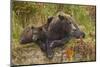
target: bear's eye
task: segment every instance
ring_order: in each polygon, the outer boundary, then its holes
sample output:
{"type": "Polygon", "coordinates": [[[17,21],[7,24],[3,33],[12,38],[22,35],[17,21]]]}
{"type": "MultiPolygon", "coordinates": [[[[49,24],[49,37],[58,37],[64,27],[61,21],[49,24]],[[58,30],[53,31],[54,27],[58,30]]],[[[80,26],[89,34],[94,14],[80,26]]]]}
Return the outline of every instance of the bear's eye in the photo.
{"type": "Polygon", "coordinates": [[[74,31],[77,31],[75,28],[74,31]]]}
{"type": "Polygon", "coordinates": [[[71,22],[68,23],[71,24],[71,22]]]}
{"type": "Polygon", "coordinates": [[[28,28],[24,31],[28,32],[32,29],[28,28]]]}
{"type": "Polygon", "coordinates": [[[29,30],[26,31],[29,32],[29,30]]]}

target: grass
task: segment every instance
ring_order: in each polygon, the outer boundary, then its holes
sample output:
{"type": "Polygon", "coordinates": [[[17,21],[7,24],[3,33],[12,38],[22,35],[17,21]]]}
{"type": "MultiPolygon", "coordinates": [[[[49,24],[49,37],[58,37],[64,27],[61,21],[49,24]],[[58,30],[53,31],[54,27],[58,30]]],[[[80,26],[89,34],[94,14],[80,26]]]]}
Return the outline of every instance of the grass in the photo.
{"type": "MultiPolygon", "coordinates": [[[[95,32],[95,27],[94,23],[97,23],[93,21],[92,22],[91,16],[88,15],[88,11],[85,8],[85,6],[68,5],[67,5],[64,5],[62,10],[67,13],[71,14],[76,21],[80,29],[85,32],[86,36],[83,40],[82,38],[83,41],[77,40],[78,39],[73,39],[68,43],[65,44],[64,49],[58,48],[54,49],[54,56],[52,60],[50,60],[46,57],[45,53],[43,53],[37,45],[38,44],[32,43],[24,45],[20,44],[19,41],[20,35],[24,28],[23,27],[24,21],[21,20],[25,20],[24,15],[20,14],[21,15],[17,15],[16,10],[13,9],[12,12],[12,32],[11,30],[12,36],[12,50],[11,48],[12,52],[12,63],[16,65],[16,64],[21,65],[33,64],[37,64],[54,63],[70,62],[87,61],[96,60],[95,57],[95,35],[97,35],[93,32],[95,32]],[[75,50],[73,49],[77,47],[80,48],[79,53],[78,50],[75,50]],[[89,49],[89,51],[87,51],[88,49],[86,48],[91,47],[89,49]],[[84,55],[79,54],[81,53],[84,53],[84,55]],[[86,43],[84,44],[83,45],[80,43],[86,43]],[[79,45],[82,45],[82,47],[81,49],[81,46],[79,45]],[[19,16],[23,15],[22,16],[22,17],[19,16]],[[68,54],[69,56],[69,57],[67,56],[68,54]],[[85,48],[83,48],[84,46],[85,48]],[[87,46],[89,47],[86,47],[87,46]]],[[[55,15],[59,5],[50,4],[42,5],[38,6],[41,8],[35,7],[38,3],[36,4],[37,3],[28,3],[30,4],[26,4],[25,7],[28,5],[29,6],[31,4],[33,5],[31,9],[33,9],[31,10],[36,12],[32,13],[28,13],[31,15],[26,15],[27,17],[31,17],[28,20],[27,24],[29,24],[25,26],[31,25],[30,24],[34,25],[43,24],[42,22],[46,21],[47,17],[50,16],[55,15]]],[[[21,10],[20,8],[19,10],[21,10]]]]}

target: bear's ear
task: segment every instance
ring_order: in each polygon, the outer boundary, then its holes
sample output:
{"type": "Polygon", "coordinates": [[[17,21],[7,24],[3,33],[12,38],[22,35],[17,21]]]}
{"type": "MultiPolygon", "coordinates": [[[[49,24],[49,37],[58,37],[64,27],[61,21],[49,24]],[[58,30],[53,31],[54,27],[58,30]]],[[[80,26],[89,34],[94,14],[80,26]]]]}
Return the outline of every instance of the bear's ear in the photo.
{"type": "Polygon", "coordinates": [[[31,25],[31,29],[34,29],[36,27],[32,26],[31,25]]]}
{"type": "Polygon", "coordinates": [[[64,18],[64,16],[58,15],[58,16],[60,19],[61,20],[65,19],[64,18]]]}
{"type": "Polygon", "coordinates": [[[48,24],[52,21],[53,17],[54,16],[49,16],[47,22],[48,24]]]}
{"type": "Polygon", "coordinates": [[[39,27],[38,30],[41,31],[42,31],[42,27],[39,27]]]}

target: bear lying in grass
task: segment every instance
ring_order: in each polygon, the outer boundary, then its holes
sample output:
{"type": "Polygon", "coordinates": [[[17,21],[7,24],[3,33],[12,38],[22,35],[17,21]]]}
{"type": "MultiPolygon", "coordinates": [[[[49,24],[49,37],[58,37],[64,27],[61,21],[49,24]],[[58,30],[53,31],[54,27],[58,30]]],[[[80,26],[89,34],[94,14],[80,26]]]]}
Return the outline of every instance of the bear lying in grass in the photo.
{"type": "Polygon", "coordinates": [[[52,58],[53,56],[53,49],[56,47],[62,46],[72,38],[74,37],[77,38],[83,37],[83,39],[85,35],[84,32],[80,31],[80,30],[71,16],[62,12],[60,12],[56,15],[58,16],[53,16],[48,18],[47,22],[48,23],[44,25],[39,27],[33,27],[35,26],[25,28],[25,29],[21,35],[20,43],[23,44],[34,42],[38,44],[40,46],[41,50],[45,52],[48,58],[52,58]]]}

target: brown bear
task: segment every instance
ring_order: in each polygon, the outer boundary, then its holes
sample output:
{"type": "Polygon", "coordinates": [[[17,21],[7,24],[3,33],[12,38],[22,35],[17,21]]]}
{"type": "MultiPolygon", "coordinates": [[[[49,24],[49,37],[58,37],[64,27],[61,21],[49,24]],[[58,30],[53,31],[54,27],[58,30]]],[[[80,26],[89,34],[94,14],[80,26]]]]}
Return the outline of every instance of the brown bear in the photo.
{"type": "Polygon", "coordinates": [[[66,14],[62,12],[61,12],[56,15],[58,16],[55,16],[48,18],[47,24],[44,25],[40,27],[35,28],[34,26],[33,28],[33,26],[28,29],[28,32],[22,31],[25,33],[22,33],[21,39],[21,43],[25,43],[23,44],[31,42],[37,42],[35,43],[39,44],[40,48],[44,51],[46,52],[48,58],[52,58],[53,56],[53,50],[55,47],[62,46],[67,42],[73,37],[78,38],[83,37],[85,36],[84,32],[80,31],[80,30],[71,16],[66,14]]]}

